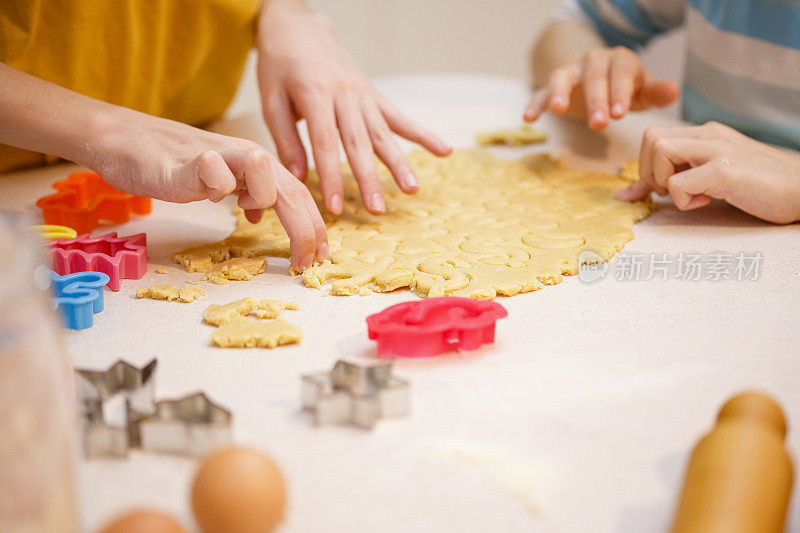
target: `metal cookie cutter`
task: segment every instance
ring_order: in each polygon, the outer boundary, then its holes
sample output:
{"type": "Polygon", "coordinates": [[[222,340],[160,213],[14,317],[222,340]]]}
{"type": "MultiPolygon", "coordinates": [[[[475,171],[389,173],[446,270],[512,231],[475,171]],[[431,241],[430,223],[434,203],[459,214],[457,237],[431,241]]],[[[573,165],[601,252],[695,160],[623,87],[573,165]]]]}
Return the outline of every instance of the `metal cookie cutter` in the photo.
{"type": "Polygon", "coordinates": [[[126,457],[129,448],[138,445],[139,437],[136,422],[149,415],[154,409],[155,373],[158,361],[154,359],[149,363],[140,369],[125,361],[119,361],[104,371],[76,369],[76,377],[83,410],[83,442],[84,452],[87,457],[105,456],[116,457],[126,457]],[[110,405],[116,398],[119,408],[116,413],[111,413],[110,405]]]}
{"type": "Polygon", "coordinates": [[[138,425],[142,448],[152,451],[200,456],[205,455],[214,449],[231,441],[231,433],[232,415],[230,411],[216,404],[203,393],[198,392],[179,399],[159,401],[151,415],[139,421],[138,425]]]}
{"type": "Polygon", "coordinates": [[[331,371],[302,376],[302,401],[303,409],[314,413],[316,425],[348,423],[367,429],[372,429],[380,418],[403,416],[408,414],[410,410],[409,385],[407,381],[392,376],[392,364],[387,362],[365,366],[341,360],[336,363],[331,371]]]}

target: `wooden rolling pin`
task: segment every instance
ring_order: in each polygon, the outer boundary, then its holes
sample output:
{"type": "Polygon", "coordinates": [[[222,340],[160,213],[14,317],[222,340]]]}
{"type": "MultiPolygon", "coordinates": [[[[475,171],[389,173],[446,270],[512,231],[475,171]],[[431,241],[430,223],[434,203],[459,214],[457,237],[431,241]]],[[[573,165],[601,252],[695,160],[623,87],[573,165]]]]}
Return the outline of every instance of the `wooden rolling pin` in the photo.
{"type": "Polygon", "coordinates": [[[698,442],[690,458],[681,497],[672,529],[672,533],[782,533],[793,482],[792,461],[784,445],[786,422],[780,406],[769,396],[756,392],[743,392],[728,400],[719,413],[715,427],[698,442]]]}

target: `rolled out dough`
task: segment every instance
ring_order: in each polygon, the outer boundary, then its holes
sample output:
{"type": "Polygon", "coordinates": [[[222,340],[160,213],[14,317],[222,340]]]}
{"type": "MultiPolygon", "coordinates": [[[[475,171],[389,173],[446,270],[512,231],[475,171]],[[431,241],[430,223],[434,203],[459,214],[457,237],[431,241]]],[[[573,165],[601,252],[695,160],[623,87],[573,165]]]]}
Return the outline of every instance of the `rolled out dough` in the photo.
{"type": "Polygon", "coordinates": [[[476,142],[481,145],[496,145],[519,146],[543,142],[547,140],[547,134],[542,131],[534,129],[527,125],[522,125],[514,129],[501,129],[488,132],[480,133],[476,135],[476,142]]]}
{"type": "MultiPolygon", "coordinates": [[[[457,151],[447,158],[437,158],[423,151],[412,152],[409,157],[423,186],[416,195],[405,195],[389,182],[390,176],[384,166],[379,168],[383,182],[388,213],[373,217],[362,207],[354,181],[346,178],[346,199],[344,212],[338,218],[325,214],[331,253],[330,260],[306,269],[301,276],[307,286],[318,288],[329,285],[332,295],[351,295],[407,289],[422,296],[455,295],[486,299],[528,292],[562,281],[562,275],[576,275],[580,252],[590,249],[606,261],[633,238],[632,225],[647,216],[655,206],[649,201],[629,203],[613,199],[614,193],[636,179],[635,167],[628,165],[620,175],[575,170],[545,154],[530,156],[519,161],[500,160],[486,151],[457,151]]],[[[237,227],[226,240],[177,252],[173,258],[191,271],[206,270],[231,257],[289,256],[289,241],[275,214],[267,211],[259,224],[251,225],[237,209],[237,227]]],[[[310,187],[319,204],[318,179],[310,175],[310,187]]]]}

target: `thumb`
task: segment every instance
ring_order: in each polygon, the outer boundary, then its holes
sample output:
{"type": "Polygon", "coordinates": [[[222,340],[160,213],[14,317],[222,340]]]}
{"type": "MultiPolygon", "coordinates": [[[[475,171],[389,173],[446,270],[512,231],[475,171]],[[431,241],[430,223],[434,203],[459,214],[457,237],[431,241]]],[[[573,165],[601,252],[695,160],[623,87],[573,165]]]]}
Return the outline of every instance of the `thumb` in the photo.
{"type": "Polygon", "coordinates": [[[645,100],[652,105],[658,107],[664,107],[674,102],[680,95],[680,88],[678,84],[670,81],[662,81],[653,79],[646,82],[642,90],[645,100]]]}
{"type": "Polygon", "coordinates": [[[648,184],[640,179],[626,188],[619,191],[615,196],[615,199],[627,201],[636,201],[645,198],[652,190],[648,184]]]}

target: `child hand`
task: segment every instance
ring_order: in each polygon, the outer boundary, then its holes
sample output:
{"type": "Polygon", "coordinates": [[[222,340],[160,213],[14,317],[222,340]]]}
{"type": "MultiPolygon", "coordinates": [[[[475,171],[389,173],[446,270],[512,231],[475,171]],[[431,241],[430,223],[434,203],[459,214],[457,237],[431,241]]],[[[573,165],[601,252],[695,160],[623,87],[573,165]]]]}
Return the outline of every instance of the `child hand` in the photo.
{"type": "Polygon", "coordinates": [[[673,82],[657,80],[647,70],[636,53],[624,47],[594,49],[585,54],[582,60],[569,63],[552,71],[545,86],[536,91],[524,113],[525,121],[535,121],[547,108],[552,112],[586,119],[590,129],[601,130],[609,123],[609,117],[617,119],[621,118],[630,110],[636,111],[645,110],[653,106],[664,107],[675,101],[681,92],[679,86],[673,82]]]}
{"type": "Polygon", "coordinates": [[[652,190],[662,195],[669,192],[676,206],[682,210],[694,209],[709,204],[711,198],[723,199],[747,213],[771,222],[785,224],[800,220],[800,155],[777,149],[752,139],[731,128],[715,122],[709,122],[702,126],[659,128],[651,128],[645,133],[641,147],[639,167],[640,180],[616,194],[618,199],[637,200],[644,198],[652,190]]]}
{"type": "Polygon", "coordinates": [[[273,135],[281,161],[298,179],[305,180],[307,170],[307,157],[296,128],[296,120],[306,119],[325,206],[330,213],[340,214],[343,206],[343,191],[338,142],[340,137],[358,185],[364,205],[373,214],[384,213],[385,207],[374,159],[375,154],[386,164],[401,189],[408,194],[418,191],[419,183],[392,132],[421,145],[441,157],[453,150],[438,137],[422,128],[400,112],[372,86],[367,77],[335,39],[330,24],[322,16],[312,12],[297,0],[273,0],[266,3],[260,19],[258,38],[258,72],[264,117],[273,135]]]}
{"type": "Polygon", "coordinates": [[[207,199],[217,203],[229,194],[238,194],[238,204],[251,222],[258,222],[265,208],[273,207],[291,240],[291,264],[298,272],[311,265],[314,260],[328,259],[327,229],[308,189],[286,170],[274,156],[252,141],[215,134],[180,123],[122,109],[124,119],[114,122],[124,124],[124,130],[112,126],[101,133],[96,154],[86,165],[100,173],[109,184],[121,190],[135,194],[180,203],[207,199]]]}

